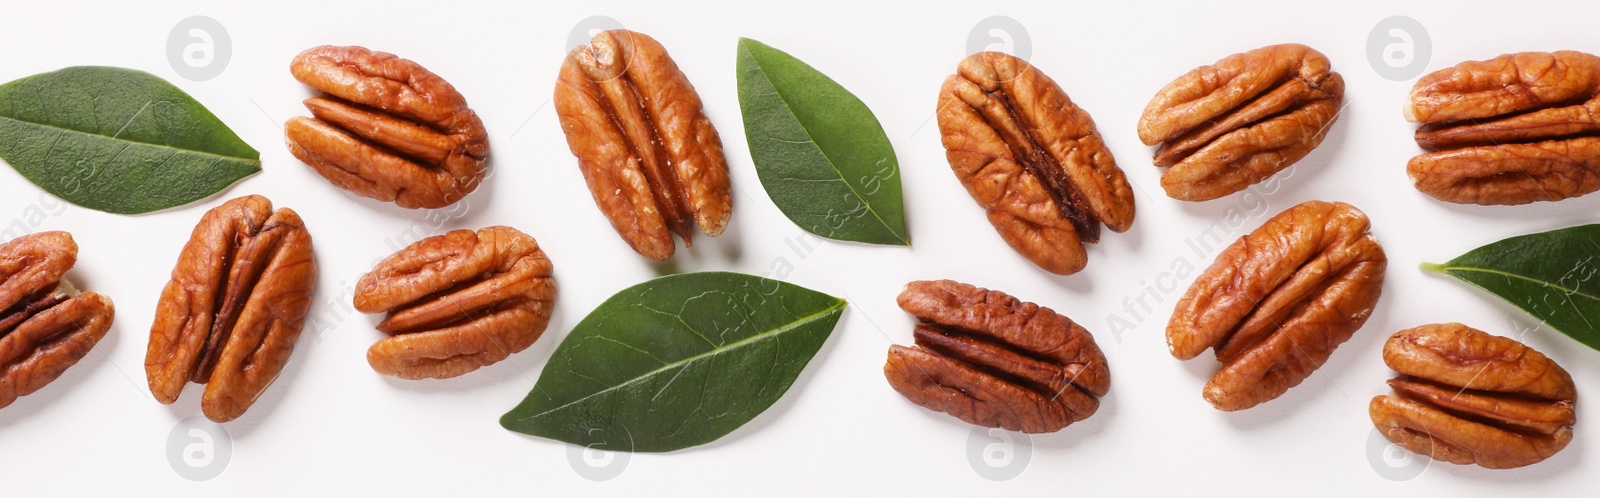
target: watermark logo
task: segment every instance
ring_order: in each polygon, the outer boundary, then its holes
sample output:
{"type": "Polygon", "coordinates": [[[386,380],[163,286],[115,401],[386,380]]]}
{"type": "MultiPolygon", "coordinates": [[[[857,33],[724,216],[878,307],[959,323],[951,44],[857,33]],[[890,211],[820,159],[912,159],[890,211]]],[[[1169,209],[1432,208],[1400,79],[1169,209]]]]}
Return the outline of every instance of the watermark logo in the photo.
{"type": "Polygon", "coordinates": [[[969,34],[966,47],[968,55],[989,51],[1007,53],[1026,61],[1031,60],[1032,43],[1027,29],[1016,19],[1006,16],[997,15],[986,18],[975,24],[969,34]]]}
{"type": "Polygon", "coordinates": [[[1371,66],[1377,74],[1392,81],[1406,81],[1417,77],[1424,71],[1431,59],[1431,39],[1426,29],[1416,19],[1405,16],[1393,16],[1384,19],[1376,24],[1369,33],[1367,40],[1367,55],[1371,66]]]}
{"type": "Polygon", "coordinates": [[[611,17],[601,15],[597,15],[583,19],[573,26],[566,40],[566,51],[570,52],[579,47],[589,44],[592,37],[602,31],[624,29],[623,25],[617,20],[611,17]]]}
{"type": "MultiPolygon", "coordinates": [[[[614,451],[597,449],[593,445],[585,447],[574,445],[568,445],[567,452],[569,463],[575,473],[588,480],[598,482],[608,481],[621,475],[626,469],[631,459],[631,451],[614,451]]],[[[625,432],[622,434],[625,444],[621,446],[632,449],[632,442],[631,435],[625,432]]]]}
{"type": "Polygon", "coordinates": [[[1366,452],[1371,468],[1382,477],[1395,482],[1401,482],[1410,480],[1422,474],[1431,463],[1431,459],[1415,453],[1389,441],[1378,429],[1374,428],[1369,435],[1366,445],[1366,452]]]}
{"type": "Polygon", "coordinates": [[[178,422],[172,429],[167,440],[166,448],[169,464],[176,473],[185,478],[194,481],[205,481],[215,478],[225,470],[231,459],[232,448],[231,437],[225,427],[201,416],[192,416],[178,422]]]}
{"type": "Polygon", "coordinates": [[[192,81],[205,81],[215,78],[225,70],[231,58],[231,38],[225,28],[215,19],[205,16],[192,16],[181,21],[172,28],[167,39],[167,55],[170,65],[177,74],[192,81]]]}
{"type": "Polygon", "coordinates": [[[969,463],[975,473],[991,481],[1006,481],[1021,475],[1029,465],[1032,453],[1031,436],[1001,429],[976,426],[970,431],[966,446],[966,451],[969,463]]]}

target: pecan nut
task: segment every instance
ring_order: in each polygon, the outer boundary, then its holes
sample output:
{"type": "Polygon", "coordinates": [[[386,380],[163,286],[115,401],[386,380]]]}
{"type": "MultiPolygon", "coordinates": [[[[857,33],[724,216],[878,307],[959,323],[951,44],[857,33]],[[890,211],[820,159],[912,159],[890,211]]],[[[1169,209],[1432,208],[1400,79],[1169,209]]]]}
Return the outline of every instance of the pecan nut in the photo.
{"type": "Polygon", "coordinates": [[[1369,218],[1349,204],[1310,201],[1285,210],[1225,249],[1179,300],[1166,330],[1170,352],[1179,359],[1191,359],[1210,347],[1223,367],[1206,385],[1202,395],[1216,408],[1226,411],[1246,409],[1275,398],[1304,380],[1365,322],[1380,296],[1386,263],[1385,253],[1369,232],[1369,218]]]}
{"type": "Polygon", "coordinates": [[[56,379],[67,369],[83,358],[106,334],[114,318],[114,308],[109,298],[94,292],[79,292],[62,277],[76,262],[77,246],[69,233],[56,231],[26,235],[0,245],[0,409],[8,406],[19,397],[33,393],[56,379]]]}
{"type": "Polygon", "coordinates": [[[1129,229],[1136,213],[1132,191],[1088,113],[1076,106],[1054,81],[1022,59],[996,52],[981,52],[962,60],[956,73],[945,80],[940,93],[937,118],[950,167],[1002,237],[1014,250],[1045,270],[1059,274],[1074,274],[1085,266],[1087,257],[1082,243],[1098,243],[1102,224],[1118,233],[1129,229]]]}
{"type": "Polygon", "coordinates": [[[292,154],[335,185],[361,196],[393,202],[404,208],[437,208],[452,204],[477,188],[485,176],[489,149],[485,127],[463,98],[449,83],[415,62],[361,47],[320,46],[302,52],[290,64],[295,79],[324,93],[304,102],[314,117],[293,117],[285,125],[286,143],[292,154]]]}
{"type": "Polygon", "coordinates": [[[556,294],[552,264],[533,237],[510,227],[492,226],[477,231],[459,230],[423,239],[386,258],[358,281],[354,298],[354,308],[364,313],[389,313],[376,328],[392,336],[376,342],[367,352],[368,363],[379,373],[409,379],[455,377],[500,361],[532,345],[547,327],[556,294]]]}
{"type": "Polygon", "coordinates": [[[1487,61],[1470,61],[1423,76],[1411,91],[1409,104],[1405,109],[1407,119],[1422,124],[1415,134],[1416,143],[1427,151],[1408,162],[1408,174],[1418,190],[1442,201],[1486,205],[1511,205],[1571,198],[1600,190],[1600,57],[1578,51],[1510,53],[1487,61]]]}
{"type": "Polygon", "coordinates": [[[1021,301],[1004,293],[946,280],[910,282],[898,298],[899,306],[919,319],[914,331],[915,347],[892,345],[883,371],[893,389],[922,407],[951,414],[971,424],[1032,433],[1054,432],[1092,415],[1109,389],[1110,377],[1106,359],[1090,334],[1081,326],[1047,308],[1021,301]]]}
{"type": "Polygon", "coordinates": [[[1456,464],[1475,464],[1488,468],[1514,468],[1540,462],[1564,448],[1571,440],[1575,414],[1576,390],[1570,375],[1550,358],[1512,339],[1491,335],[1458,323],[1426,325],[1398,332],[1385,343],[1383,358],[1400,376],[1387,382],[1397,394],[1375,396],[1369,405],[1369,416],[1388,440],[1416,453],[1456,464]]]}
{"type": "Polygon", "coordinates": [[[595,202],[621,237],[639,254],[660,262],[674,254],[674,233],[689,247],[694,224],[709,237],[722,234],[731,215],[731,186],[719,136],[702,109],[702,102],[686,77],[655,38],[628,30],[609,30],[596,34],[589,45],[577,47],[564,59],[553,99],[569,146],[576,158],[595,202]]]}
{"type": "Polygon", "coordinates": [[[293,350],[309,308],[317,274],[310,237],[300,217],[287,207],[274,211],[270,200],[259,195],[235,198],[204,214],[181,252],[169,282],[162,291],[151,330],[145,363],[148,383],[155,398],[163,404],[173,404],[188,381],[206,384],[200,403],[204,414],[213,421],[226,422],[242,415],[279,374],[293,350]]]}
{"type": "Polygon", "coordinates": [[[1196,68],[1168,84],[1147,105],[1138,123],[1138,135],[1145,145],[1159,145],[1154,156],[1155,166],[1167,168],[1160,181],[1169,197],[1190,201],[1212,200],[1244,189],[1294,164],[1319,145],[1338,116],[1344,91],[1342,76],[1331,71],[1329,61],[1322,53],[1298,43],[1269,46],[1228,56],[1213,65],[1196,68]]]}

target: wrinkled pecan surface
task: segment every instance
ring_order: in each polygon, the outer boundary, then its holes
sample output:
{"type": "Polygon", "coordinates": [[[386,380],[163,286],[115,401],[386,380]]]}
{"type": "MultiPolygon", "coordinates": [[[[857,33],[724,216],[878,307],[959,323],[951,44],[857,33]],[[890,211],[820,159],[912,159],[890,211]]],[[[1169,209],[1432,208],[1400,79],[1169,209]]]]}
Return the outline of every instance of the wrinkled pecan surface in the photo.
{"type": "Polygon", "coordinates": [[[1105,357],[1088,332],[1068,318],[1035,304],[1023,302],[1007,294],[947,280],[910,282],[898,298],[898,305],[920,321],[914,331],[915,347],[891,346],[884,372],[893,389],[920,406],[950,414],[972,424],[1031,433],[1054,432],[1092,415],[1109,389],[1110,377],[1105,357]]]}
{"type": "Polygon", "coordinates": [[[1383,353],[1385,363],[1402,375],[1389,381],[1396,394],[1375,396],[1368,407],[1371,420],[1389,440],[1416,453],[1457,464],[1475,464],[1488,468],[1513,468],[1540,462],[1564,448],[1571,440],[1575,414],[1576,390],[1570,375],[1550,358],[1512,339],[1491,335],[1458,323],[1426,325],[1398,332],[1386,342],[1383,353]]]}
{"type": "Polygon", "coordinates": [[[1556,201],[1600,190],[1600,68],[1600,57],[1576,51],[1510,53],[1487,61],[1470,61],[1423,76],[1412,89],[1406,117],[1423,125],[1414,135],[1418,145],[1428,151],[1410,160],[1407,171],[1418,190],[1446,202],[1492,205],[1524,204],[1539,201],[1556,201]]]}
{"type": "Polygon", "coordinates": [[[206,384],[201,400],[202,411],[210,419],[221,423],[241,416],[277,376],[291,354],[309,308],[317,274],[309,233],[297,213],[285,207],[275,211],[266,197],[253,195],[233,199],[211,210],[202,217],[179,256],[170,280],[162,291],[151,330],[145,363],[148,383],[155,398],[166,405],[176,401],[187,382],[206,384]]]}
{"type": "Polygon", "coordinates": [[[435,208],[452,204],[477,188],[486,173],[485,162],[489,151],[486,129],[464,99],[448,82],[414,62],[360,47],[319,46],[302,52],[290,64],[295,79],[326,94],[304,101],[314,118],[294,117],[285,124],[286,142],[291,153],[341,189],[408,208],[435,208]]]}
{"type": "Polygon", "coordinates": [[[510,227],[494,226],[474,231],[458,230],[421,240],[388,257],[358,281],[354,298],[355,309],[365,313],[389,313],[376,328],[392,336],[373,344],[367,355],[369,363],[379,373],[409,379],[455,377],[502,360],[525,349],[538,339],[548,324],[556,294],[552,264],[533,237],[510,227]]]}
{"type": "Polygon", "coordinates": [[[702,109],[701,101],[691,84],[656,39],[628,30],[613,30],[597,33],[589,45],[576,48],[564,60],[553,99],[566,137],[598,207],[623,239],[639,254],[657,261],[668,259],[675,251],[674,233],[689,245],[694,224],[708,236],[721,235],[731,214],[730,182],[719,136],[702,109]]]}
{"type": "Polygon", "coordinates": [[[1320,144],[1339,113],[1344,87],[1341,75],[1331,71],[1328,59],[1321,53],[1298,43],[1269,46],[1229,56],[1212,65],[1192,70],[1165,86],[1148,104],[1138,123],[1139,138],[1147,145],[1158,145],[1153,163],[1167,168],[1160,183],[1169,196],[1179,200],[1200,201],[1218,198],[1246,188],[1297,162],[1320,144]]]}
{"type": "Polygon", "coordinates": [[[1369,232],[1369,219],[1349,204],[1310,201],[1285,210],[1225,249],[1179,300],[1167,328],[1168,349],[1179,359],[1191,359],[1211,347],[1223,368],[1205,385],[1203,396],[1218,409],[1230,411],[1248,408],[1277,397],[1309,376],[1366,321],[1380,295],[1387,257],[1369,232]]]}
{"type": "Polygon", "coordinates": [[[1101,224],[1119,233],[1131,227],[1135,212],[1133,193],[1086,111],[1076,106],[1054,81],[1022,59],[996,52],[981,52],[961,61],[957,73],[946,79],[941,90],[937,118],[950,167],[1002,237],[1014,250],[1045,270],[1059,274],[1074,274],[1085,266],[1087,257],[1082,243],[1098,243],[1101,224]]]}
{"type": "Polygon", "coordinates": [[[53,381],[88,353],[108,331],[114,317],[114,308],[109,298],[94,292],[79,293],[62,277],[76,262],[77,247],[71,235],[65,232],[54,231],[25,235],[0,245],[0,409],[9,405],[19,397],[33,393],[53,381]]]}

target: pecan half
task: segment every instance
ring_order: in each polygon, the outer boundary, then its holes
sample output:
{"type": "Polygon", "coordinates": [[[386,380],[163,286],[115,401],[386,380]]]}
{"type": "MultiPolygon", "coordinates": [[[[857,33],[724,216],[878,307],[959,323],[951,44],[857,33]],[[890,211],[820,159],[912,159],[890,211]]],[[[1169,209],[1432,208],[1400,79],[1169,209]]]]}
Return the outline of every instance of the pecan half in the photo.
{"type": "Polygon", "coordinates": [[[1211,200],[1242,190],[1299,161],[1321,142],[1338,115],[1345,85],[1340,74],[1331,71],[1329,61],[1322,53],[1300,44],[1281,44],[1230,55],[1215,64],[1194,69],[1168,84],[1149,102],[1138,123],[1138,134],[1144,145],[1159,145],[1154,156],[1155,166],[1167,168],[1160,183],[1170,198],[1191,201],[1211,200]]]}
{"type": "Polygon", "coordinates": [[[950,167],[1002,237],[1014,250],[1045,270],[1059,274],[1074,274],[1085,266],[1087,257],[1082,244],[1099,242],[1101,224],[1119,233],[1131,227],[1135,212],[1133,193],[1086,111],[1076,106],[1054,81],[1022,59],[996,52],[981,52],[962,60],[956,74],[946,79],[941,90],[937,118],[950,167]]]}
{"type": "Polygon", "coordinates": [[[1388,339],[1383,352],[1384,362],[1402,375],[1389,381],[1396,394],[1375,396],[1369,405],[1369,414],[1374,424],[1389,440],[1416,453],[1456,464],[1475,464],[1488,468],[1514,468],[1540,462],[1564,448],[1571,440],[1575,414],[1576,390],[1570,375],[1550,358],[1512,339],[1491,335],[1458,323],[1428,325],[1400,331],[1388,339]]]}
{"type": "Polygon", "coordinates": [[[1362,212],[1347,204],[1310,201],[1285,210],[1225,249],[1178,301],[1166,331],[1170,352],[1179,359],[1189,360],[1211,347],[1223,368],[1205,385],[1203,396],[1220,411],[1244,410],[1277,397],[1309,376],[1366,321],[1380,295],[1387,257],[1369,232],[1369,220],[1362,212]]]}
{"type": "Polygon", "coordinates": [[[1408,163],[1408,173],[1417,189],[1441,201],[1487,205],[1511,205],[1571,198],[1600,190],[1600,57],[1576,51],[1510,53],[1487,61],[1470,61],[1423,76],[1412,89],[1406,119],[1423,124],[1415,134],[1416,143],[1429,152],[1417,156],[1408,163]]]}
{"type": "Polygon", "coordinates": [[[492,226],[477,231],[459,230],[423,239],[386,258],[357,282],[353,306],[363,313],[389,313],[376,328],[391,335],[370,347],[367,356],[370,365],[380,373],[408,379],[455,377],[506,359],[509,355],[526,349],[541,336],[550,318],[556,293],[552,264],[533,237],[510,227],[492,226]]]}
{"type": "Polygon", "coordinates": [[[148,383],[155,398],[165,405],[175,401],[188,381],[207,384],[201,399],[202,412],[212,421],[225,422],[241,416],[276,377],[290,357],[310,305],[317,273],[309,234],[299,216],[289,208],[274,209],[266,197],[253,195],[233,199],[211,210],[202,217],[179,256],[170,280],[162,291],[151,330],[145,363],[148,383]]]}
{"type": "Polygon", "coordinates": [[[920,406],[950,414],[972,424],[1031,433],[1054,432],[1092,415],[1109,389],[1110,377],[1105,357],[1089,333],[1073,321],[1046,308],[994,291],[946,280],[910,282],[898,298],[899,306],[920,320],[914,331],[916,347],[891,346],[884,372],[893,389],[920,406]]]}
{"type": "Polygon", "coordinates": [[[114,308],[109,298],[94,292],[79,293],[62,277],[76,262],[77,247],[71,235],[65,232],[54,231],[25,235],[0,245],[0,409],[8,406],[19,397],[33,393],[56,379],[85,356],[108,331],[114,317],[114,308]]]}
{"type": "Polygon", "coordinates": [[[489,151],[486,130],[476,114],[452,85],[415,62],[361,47],[320,46],[302,52],[290,64],[295,79],[326,94],[304,101],[315,118],[293,117],[285,125],[286,143],[292,154],[335,185],[356,194],[410,208],[435,208],[452,204],[477,188],[486,174],[485,162],[489,151]]]}
{"type": "Polygon", "coordinates": [[[710,237],[722,234],[731,214],[730,182],[720,139],[709,119],[702,112],[702,103],[696,91],[656,39],[624,29],[599,32],[588,45],[575,48],[563,62],[553,99],[566,137],[596,203],[618,233],[637,253],[657,262],[669,258],[675,250],[674,233],[690,246],[693,225],[710,237]]]}

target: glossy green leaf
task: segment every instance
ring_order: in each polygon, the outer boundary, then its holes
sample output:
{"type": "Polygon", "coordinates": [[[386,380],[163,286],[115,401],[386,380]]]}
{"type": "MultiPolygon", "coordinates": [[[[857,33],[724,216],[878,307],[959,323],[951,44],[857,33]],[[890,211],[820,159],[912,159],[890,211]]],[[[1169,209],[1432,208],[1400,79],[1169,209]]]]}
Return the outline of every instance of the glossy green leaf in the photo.
{"type": "Polygon", "coordinates": [[[1600,350],[1600,279],[1595,278],[1600,271],[1600,224],[1591,224],[1508,238],[1470,251],[1444,264],[1423,263],[1423,270],[1444,273],[1490,292],[1585,345],[1600,350]]]}
{"type": "Polygon", "coordinates": [[[111,67],[73,67],[27,77],[0,85],[0,157],[37,186],[74,204],[102,211],[125,214],[144,213],[186,204],[206,197],[261,169],[259,154],[202,105],[180,89],[147,72],[111,67]]]}
{"type": "Polygon", "coordinates": [[[503,426],[510,430],[603,450],[654,452],[669,451],[707,443],[724,436],[761,413],[783,395],[831,333],[846,305],[846,301],[784,282],[735,273],[713,272],[671,275],[633,286],[611,297],[583,319],[559,345],[527,398],[500,419],[503,426]]]}
{"type": "Polygon", "coordinates": [[[906,229],[897,159],[881,125],[864,103],[829,77],[786,53],[756,41],[742,38],[738,44],[738,90],[746,137],[757,173],[768,195],[786,216],[808,232],[831,239],[890,245],[910,245],[910,239],[906,229]]]}

